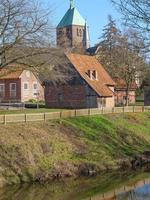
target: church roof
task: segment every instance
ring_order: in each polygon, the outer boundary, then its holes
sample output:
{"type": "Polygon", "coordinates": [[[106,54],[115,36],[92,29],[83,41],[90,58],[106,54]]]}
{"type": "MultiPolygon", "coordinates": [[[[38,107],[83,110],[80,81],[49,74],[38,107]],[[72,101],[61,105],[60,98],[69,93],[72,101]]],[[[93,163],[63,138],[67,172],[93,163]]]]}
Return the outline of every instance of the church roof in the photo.
{"type": "Polygon", "coordinates": [[[61,28],[72,25],[85,26],[86,22],[84,18],[83,18],[75,7],[70,7],[60,22],[57,27],[57,28],[61,28]]]}

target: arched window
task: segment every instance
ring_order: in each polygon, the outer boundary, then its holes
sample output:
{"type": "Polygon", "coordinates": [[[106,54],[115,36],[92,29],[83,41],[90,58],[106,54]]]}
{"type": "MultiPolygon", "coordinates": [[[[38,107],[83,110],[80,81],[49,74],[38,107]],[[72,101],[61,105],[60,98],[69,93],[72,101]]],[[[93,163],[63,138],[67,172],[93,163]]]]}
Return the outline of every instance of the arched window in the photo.
{"type": "Polygon", "coordinates": [[[82,37],[82,29],[79,30],[80,34],[79,32],[80,37],[82,37]]]}
{"type": "Polygon", "coordinates": [[[79,29],[77,27],[77,36],[79,36],[79,29]]]}

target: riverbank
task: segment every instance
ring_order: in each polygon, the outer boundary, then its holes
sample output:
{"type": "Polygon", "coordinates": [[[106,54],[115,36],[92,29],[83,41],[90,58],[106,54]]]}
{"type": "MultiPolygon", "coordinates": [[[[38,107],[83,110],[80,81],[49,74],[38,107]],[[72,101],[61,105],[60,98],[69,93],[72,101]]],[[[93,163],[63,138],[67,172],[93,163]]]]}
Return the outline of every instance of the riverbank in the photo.
{"type": "Polygon", "coordinates": [[[128,163],[128,161],[132,159],[133,155],[142,153],[145,151],[150,149],[150,113],[135,113],[129,114],[113,114],[101,116],[82,117],[37,123],[18,124],[0,125],[0,186],[7,184],[17,184],[23,182],[32,182],[34,181],[43,182],[55,179],[62,179],[68,177],[73,177],[93,175],[106,170],[114,170],[121,167],[122,163],[128,163]]]}
{"type": "Polygon", "coordinates": [[[26,184],[10,186],[5,187],[0,189],[0,200],[34,200],[36,197],[36,200],[40,200],[42,199],[47,200],[51,199],[52,200],[58,200],[62,199],[67,200],[107,200],[124,200],[129,199],[136,200],[136,192],[139,198],[140,190],[141,192],[141,198],[143,197],[145,199],[147,194],[147,200],[149,199],[150,177],[149,173],[145,173],[144,170],[134,172],[132,171],[118,173],[120,172],[114,173],[106,173],[108,174],[103,173],[95,177],[89,178],[82,178],[74,180],[70,179],[66,181],[55,181],[45,184],[26,184]],[[145,193],[142,192],[145,187],[145,193]],[[134,197],[133,195],[134,192],[134,197]]]}

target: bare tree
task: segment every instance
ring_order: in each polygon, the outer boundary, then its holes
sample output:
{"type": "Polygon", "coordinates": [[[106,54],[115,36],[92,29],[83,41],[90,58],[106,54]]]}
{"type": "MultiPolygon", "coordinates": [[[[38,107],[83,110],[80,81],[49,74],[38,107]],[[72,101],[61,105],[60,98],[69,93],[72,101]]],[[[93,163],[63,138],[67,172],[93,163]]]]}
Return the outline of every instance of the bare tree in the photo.
{"type": "Polygon", "coordinates": [[[50,80],[54,82],[65,81],[69,76],[70,72],[66,73],[67,60],[65,57],[63,50],[53,48],[53,34],[54,29],[52,25],[49,21],[53,11],[46,8],[42,8],[40,1],[36,0],[0,0],[0,69],[9,67],[9,71],[12,70],[16,70],[14,66],[22,66],[26,69],[29,68],[42,77],[43,80],[50,80]]]}
{"type": "Polygon", "coordinates": [[[123,16],[124,21],[125,25],[129,26],[135,29],[142,34],[145,41],[147,41],[145,48],[145,50],[149,52],[150,50],[150,1],[148,0],[111,0],[116,6],[123,16]]]}
{"type": "Polygon", "coordinates": [[[50,25],[48,22],[48,16],[50,12],[49,10],[44,10],[40,8],[40,4],[36,1],[24,0],[0,0],[0,53],[0,57],[1,61],[0,66],[2,68],[12,63],[19,63],[23,59],[27,59],[31,56],[36,55],[42,53],[43,55],[43,47],[50,47],[50,40],[52,32],[50,29],[50,25]]]}

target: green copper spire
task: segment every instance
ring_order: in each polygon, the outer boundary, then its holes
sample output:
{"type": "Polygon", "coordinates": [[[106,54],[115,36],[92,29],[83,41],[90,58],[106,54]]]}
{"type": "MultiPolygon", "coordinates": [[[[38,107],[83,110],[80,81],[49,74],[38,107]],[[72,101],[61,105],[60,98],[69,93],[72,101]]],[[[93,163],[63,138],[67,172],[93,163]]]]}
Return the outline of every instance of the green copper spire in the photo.
{"type": "Polygon", "coordinates": [[[74,2],[74,0],[70,0],[70,9],[73,9],[75,7],[74,2]]]}
{"type": "Polygon", "coordinates": [[[74,0],[70,0],[70,7],[60,22],[57,27],[58,28],[62,28],[67,26],[76,25],[81,26],[85,26],[86,23],[84,18],[83,18],[75,7],[74,2],[74,0]]]}

